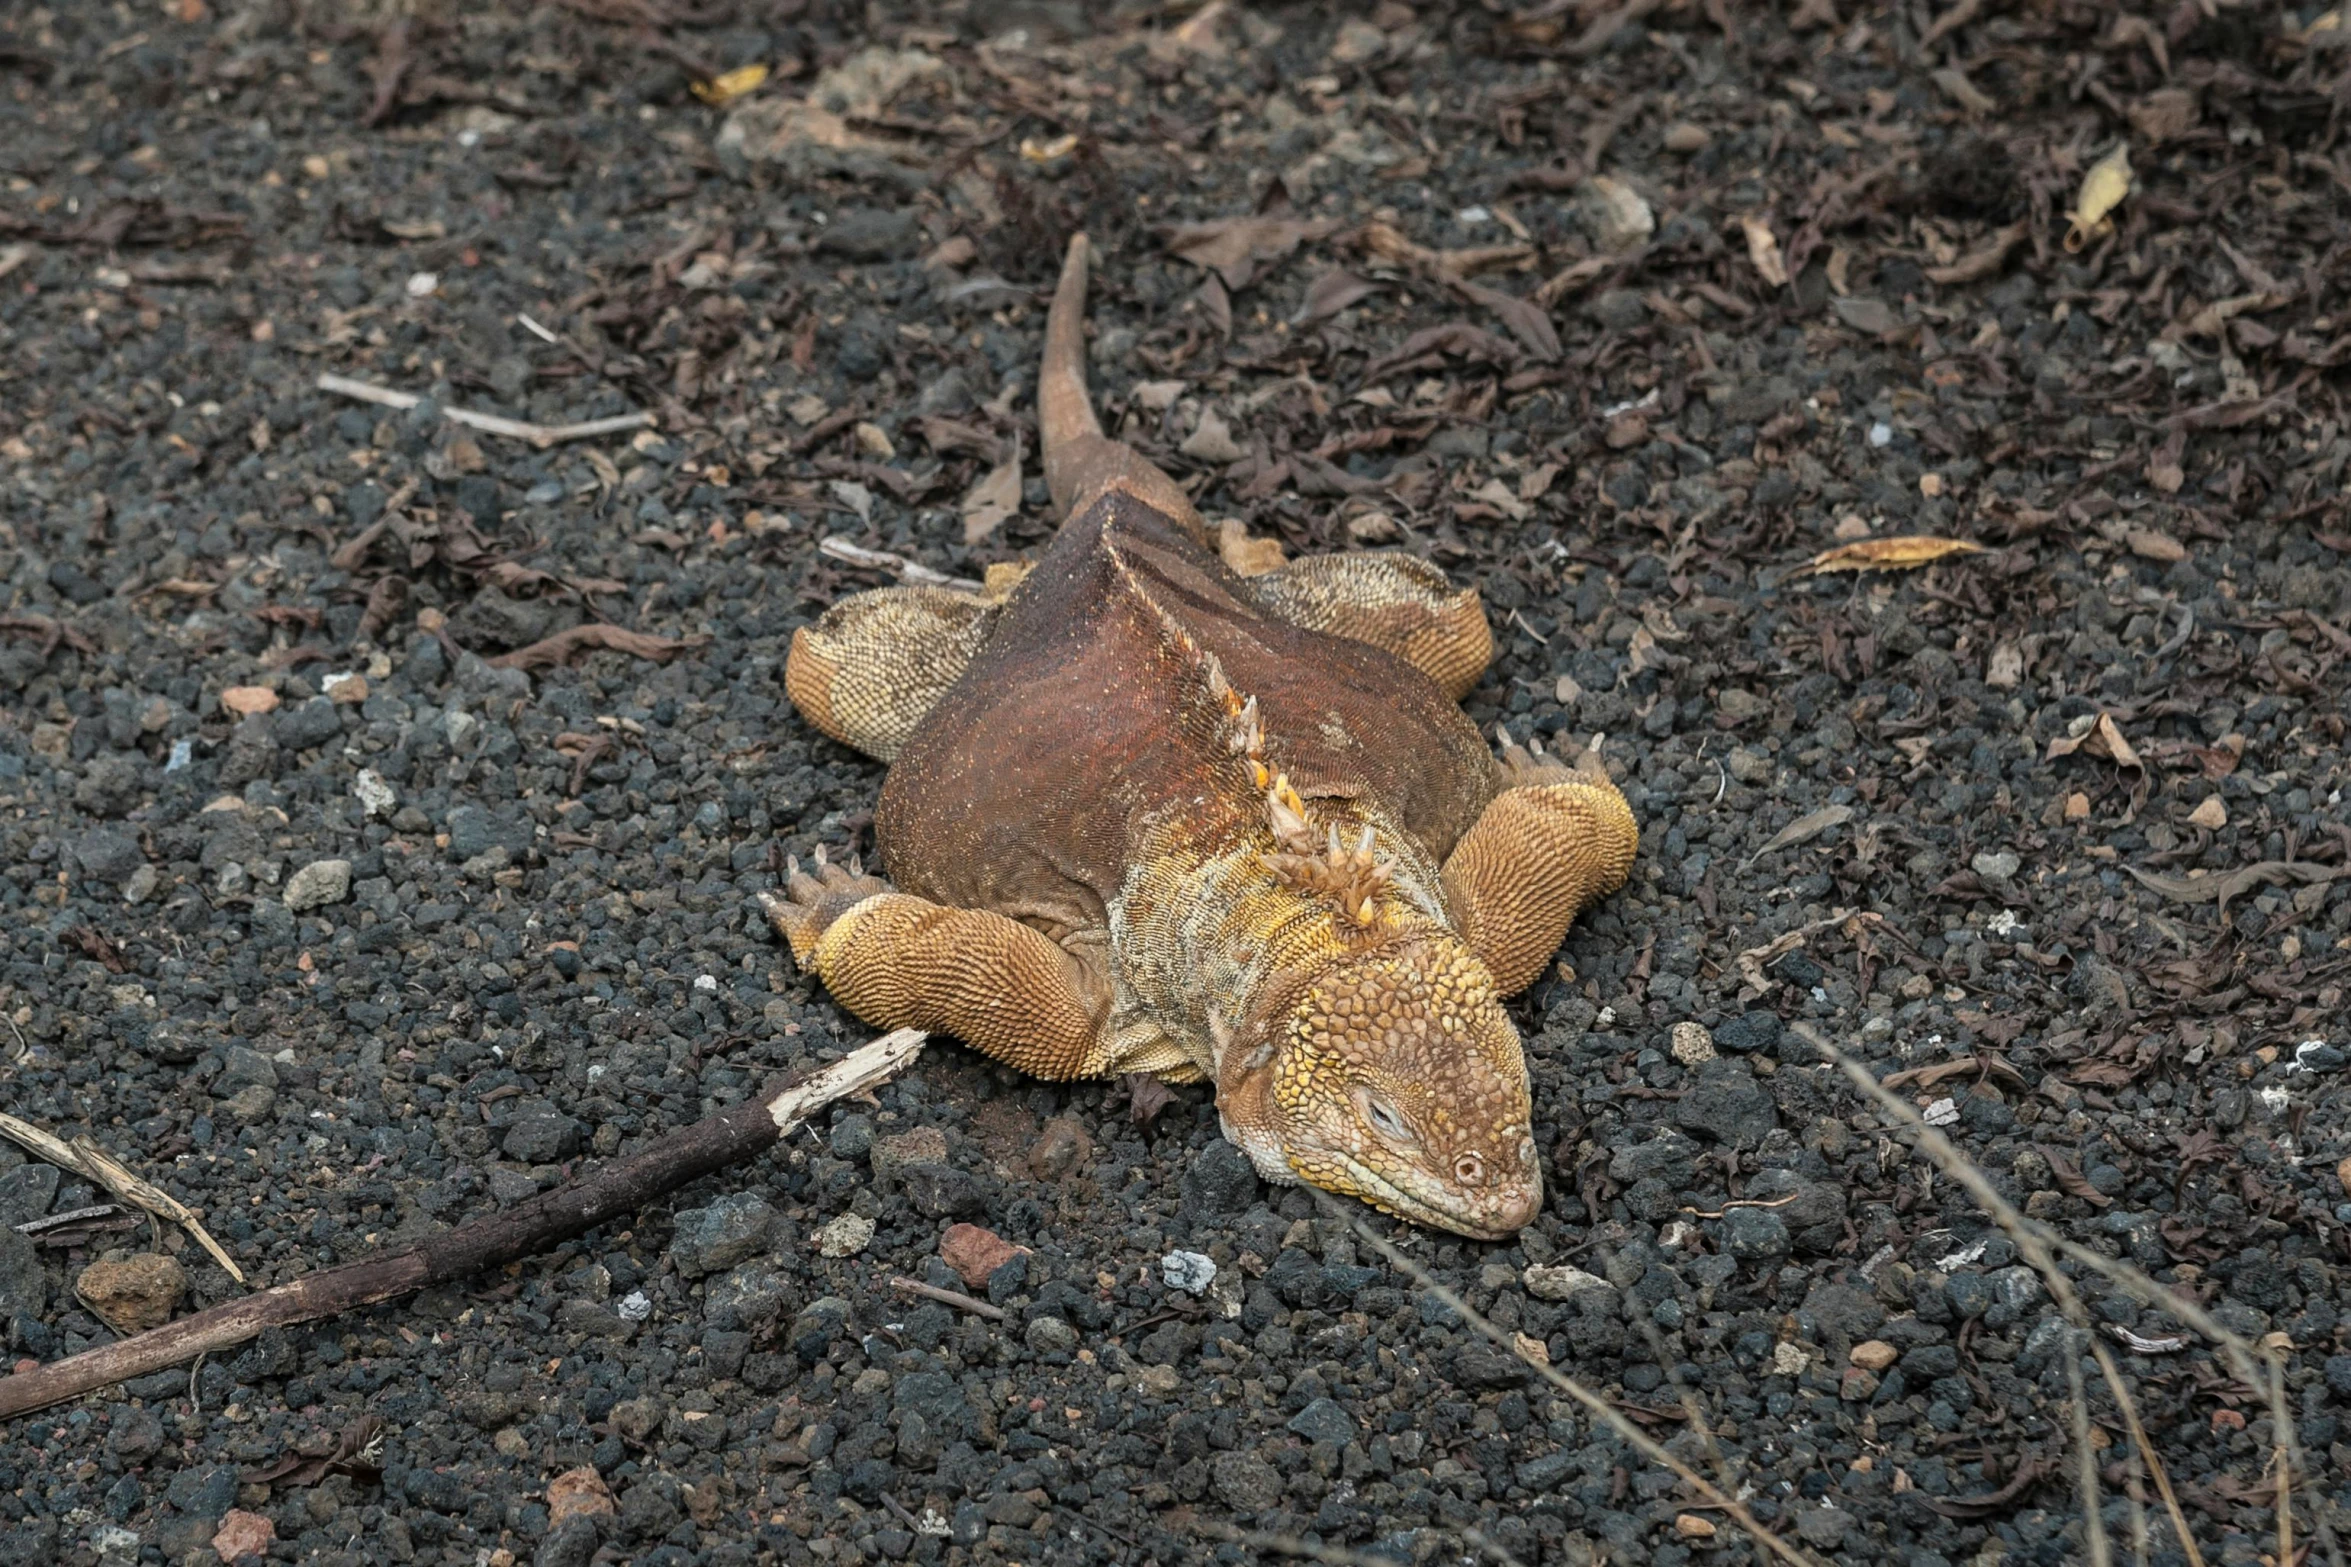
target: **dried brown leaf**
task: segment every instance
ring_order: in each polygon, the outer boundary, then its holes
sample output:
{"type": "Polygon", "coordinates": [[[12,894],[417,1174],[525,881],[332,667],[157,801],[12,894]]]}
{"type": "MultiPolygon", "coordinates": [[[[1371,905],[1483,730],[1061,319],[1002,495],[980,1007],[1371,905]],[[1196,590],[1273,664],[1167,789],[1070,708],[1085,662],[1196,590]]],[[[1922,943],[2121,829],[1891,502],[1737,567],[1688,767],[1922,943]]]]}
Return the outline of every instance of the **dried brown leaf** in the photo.
{"type": "Polygon", "coordinates": [[[1267,213],[1180,225],[1169,233],[1166,244],[1173,253],[1219,275],[1228,289],[1236,291],[1246,287],[1268,267],[1291,254],[1301,243],[1328,235],[1338,226],[1334,220],[1300,218],[1284,213],[1267,213]]]}
{"type": "Polygon", "coordinates": [[[1832,804],[1805,814],[1792,821],[1750,857],[1749,864],[1767,854],[1805,843],[1838,826],[1850,821],[1857,813],[1851,805],[1832,804]]]}
{"type": "Polygon", "coordinates": [[[567,629],[529,645],[489,660],[493,666],[528,670],[558,667],[580,653],[597,649],[610,650],[661,662],[707,644],[709,637],[696,636],[674,639],[603,623],[588,623],[567,629]]]}
{"type": "Polygon", "coordinates": [[[2314,885],[2342,878],[2351,869],[2299,861],[2261,861],[2227,873],[2201,876],[2180,876],[2128,866],[2123,867],[2142,884],[2172,900],[2184,903],[2214,902],[2224,909],[2230,901],[2262,885],[2314,885]]]}
{"type": "Polygon", "coordinates": [[[2052,760],[2079,752],[2113,761],[2117,766],[2128,769],[2143,769],[2144,765],[2136,751],[2123,735],[2110,714],[2101,712],[2094,723],[2078,735],[2059,736],[2051,741],[2045,760],[2052,760]]]}
{"type": "Polygon", "coordinates": [[[1022,494],[1022,477],[1020,456],[1016,448],[1009,459],[996,467],[976,483],[965,497],[960,508],[965,545],[975,545],[990,537],[1004,522],[1019,514],[1022,494]]]}
{"type": "Polygon", "coordinates": [[[1511,332],[1536,360],[1548,363],[1557,362],[1562,356],[1562,344],[1545,309],[1533,300],[1520,298],[1502,290],[1474,283],[1462,282],[1455,286],[1464,297],[1495,312],[1511,332]]]}
{"type": "Polygon", "coordinates": [[[1294,325],[1303,325],[1325,320],[1376,292],[1380,286],[1342,268],[1335,268],[1319,274],[1309,286],[1299,310],[1292,319],[1294,325]]]}
{"type": "Polygon", "coordinates": [[[1970,541],[1931,535],[1900,535],[1856,541],[1821,552],[1810,561],[1808,569],[1816,574],[1829,572],[1914,569],[1954,555],[1981,553],[1985,547],[1970,541]]]}

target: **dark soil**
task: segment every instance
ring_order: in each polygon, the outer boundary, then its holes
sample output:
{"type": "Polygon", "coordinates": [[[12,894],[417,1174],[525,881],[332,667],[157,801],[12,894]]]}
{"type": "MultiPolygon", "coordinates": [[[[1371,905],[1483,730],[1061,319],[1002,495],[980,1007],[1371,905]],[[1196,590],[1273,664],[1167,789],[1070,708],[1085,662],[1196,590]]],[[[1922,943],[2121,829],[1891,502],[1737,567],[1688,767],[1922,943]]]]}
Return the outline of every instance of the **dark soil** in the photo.
{"type": "MultiPolygon", "coordinates": [[[[1051,1],[911,8],[634,0],[378,10],[183,0],[11,10],[1,21],[0,1002],[7,1111],[100,1142],[189,1201],[261,1285],[526,1196],[868,1035],[801,979],[749,909],[789,854],[865,847],[880,770],[800,724],[778,681],[792,628],[882,573],[817,553],[828,534],[967,578],[1046,537],[1032,453],[1023,512],[967,546],[962,503],[1022,437],[1050,267],[1075,223],[1102,241],[1093,356],[1105,415],[1228,516],[1299,551],[1400,543],[1482,588],[1502,645],[1473,713],[1563,741],[1601,731],[1645,831],[1639,867],[1520,1006],[1553,1177],[1549,1211],[1507,1247],[1394,1230],[1417,1259],[1827,1561],[1929,1564],[2083,1561],[2061,1317],[2008,1242],[1791,1031],[1809,1020],[1918,1100],[2018,1204],[2279,1347],[2303,1453],[2296,1547],[2350,1499],[2346,1031],[2345,625],[2346,65],[2304,6],[1681,4],[1236,9],[1200,24],[1051,1]],[[447,405],[555,424],[646,410],[659,430],[546,448],[444,424],[447,405]],[[1906,533],[1987,546],[1902,574],[1805,574],[1816,551],[1906,533]],[[2062,245],[2083,172],[2126,139],[2138,186],[2084,247],[2062,245]],[[590,622],[676,639],[626,650],[491,660],[590,622]],[[691,84],[753,61],[776,68],[732,129],[691,84]],[[405,414],[315,391],[322,370],[430,396],[405,414]]],[[[1121,1085],[1040,1086],[942,1043],[910,1075],[769,1158],[551,1256],[22,1419],[0,1434],[0,1558],[201,1564],[267,1519],[278,1559],[460,1563],[1241,1561],[1196,1519],[1397,1558],[1682,1564],[1736,1533],[1294,1192],[1260,1187],[1192,1089],[1140,1125],[1121,1085]],[[966,1288],[937,1254],[957,1221],[1028,1249],[975,1284],[1001,1322],[892,1292],[892,1274],[966,1288]],[[381,1460],[309,1464],[372,1414],[381,1460]],[[1163,1281],[1172,1250],[1216,1263],[1202,1299],[1163,1281]]],[[[2207,1345],[2082,1277],[2208,1562],[2274,1559],[2271,1417],[2207,1345]]],[[[0,1331],[20,1363],[66,1356],[108,1336],[74,1283],[110,1251],[174,1250],[195,1306],[235,1288],[192,1244],[105,1222],[0,1239],[0,1331]]],[[[2089,1407],[2117,1553],[2186,1560],[2094,1366],[2089,1407]]],[[[98,1203],[87,1184],[0,1153],[7,1225],[98,1203]]]]}

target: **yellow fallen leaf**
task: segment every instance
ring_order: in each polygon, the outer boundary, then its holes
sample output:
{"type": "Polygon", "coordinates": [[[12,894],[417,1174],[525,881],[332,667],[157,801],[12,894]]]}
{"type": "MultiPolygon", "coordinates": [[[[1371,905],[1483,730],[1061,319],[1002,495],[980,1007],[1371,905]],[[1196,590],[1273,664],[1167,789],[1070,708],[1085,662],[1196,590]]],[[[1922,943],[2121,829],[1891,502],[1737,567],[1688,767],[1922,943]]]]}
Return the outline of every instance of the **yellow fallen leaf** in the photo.
{"type": "Polygon", "coordinates": [[[1859,540],[1821,552],[1813,558],[1808,569],[1814,573],[1913,569],[1954,555],[1983,552],[1984,546],[1970,541],[1931,535],[1901,535],[1859,540]]]}
{"type": "Polygon", "coordinates": [[[1779,243],[1768,223],[1757,217],[1748,214],[1739,219],[1747,243],[1750,259],[1765,283],[1774,288],[1785,287],[1789,281],[1779,243]]]}
{"type": "Polygon", "coordinates": [[[2069,226],[2063,242],[2066,252],[2076,252],[2112,230],[2111,212],[2125,199],[2133,186],[2127,143],[2119,145],[2084,174],[2073,210],[2067,214],[2069,226]]]}
{"type": "Polygon", "coordinates": [[[1055,163],[1069,156],[1076,149],[1079,139],[1075,133],[1066,133],[1049,141],[1032,137],[1024,138],[1018,150],[1024,160],[1037,164],[1055,163]]]}
{"type": "Polygon", "coordinates": [[[2225,804],[2219,794],[2213,794],[2205,798],[2188,816],[2187,820],[2192,825],[2210,830],[2217,830],[2227,825],[2228,815],[2225,804]]]}
{"type": "Polygon", "coordinates": [[[707,81],[694,81],[690,88],[699,99],[715,107],[724,107],[753,92],[765,82],[771,71],[766,63],[753,63],[721,74],[707,81]]]}

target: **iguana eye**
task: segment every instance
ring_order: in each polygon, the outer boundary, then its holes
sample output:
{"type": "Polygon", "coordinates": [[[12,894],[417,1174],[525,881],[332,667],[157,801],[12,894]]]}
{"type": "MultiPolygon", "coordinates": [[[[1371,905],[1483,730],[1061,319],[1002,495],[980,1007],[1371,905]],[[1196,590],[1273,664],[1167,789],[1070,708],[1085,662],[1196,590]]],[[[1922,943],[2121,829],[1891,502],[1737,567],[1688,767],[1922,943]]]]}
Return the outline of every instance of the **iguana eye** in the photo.
{"type": "Polygon", "coordinates": [[[1475,1186],[1481,1184],[1485,1177],[1485,1163],[1476,1153],[1465,1151],[1457,1156],[1454,1162],[1454,1173],[1459,1183],[1465,1186],[1475,1186]]]}
{"type": "Polygon", "coordinates": [[[1356,1105],[1363,1117],[1379,1135],[1395,1143],[1409,1145],[1417,1141],[1402,1117],[1385,1097],[1368,1088],[1358,1087],[1353,1091],[1356,1105]]]}

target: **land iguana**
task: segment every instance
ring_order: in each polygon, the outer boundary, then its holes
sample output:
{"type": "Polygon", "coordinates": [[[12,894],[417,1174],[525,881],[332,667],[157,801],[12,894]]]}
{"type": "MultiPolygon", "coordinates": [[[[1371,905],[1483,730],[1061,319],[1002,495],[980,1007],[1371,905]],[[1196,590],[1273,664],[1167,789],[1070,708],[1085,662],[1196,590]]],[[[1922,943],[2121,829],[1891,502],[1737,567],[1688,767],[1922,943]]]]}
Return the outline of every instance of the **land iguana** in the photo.
{"type": "Polygon", "coordinates": [[[1490,661],[1492,638],[1477,596],[1403,552],[1305,557],[1268,570],[1261,550],[1223,545],[1173,479],[1099,427],[1085,386],[1083,320],[1089,245],[1073,238],[1048,319],[1038,398],[1045,477],[1062,524],[1032,569],[1001,598],[918,585],[848,596],[793,636],[785,682],[796,708],[823,733],[890,765],[873,826],[890,882],[822,857],[760,903],[799,961],[865,1021],[942,1031],[1039,1078],[1079,1079],[1142,1071],[1172,1082],[1211,1081],[1224,1131],[1266,1179],[1347,1193],[1414,1222],[1489,1240],[1509,1236],[1540,1211],[1542,1179],[1522,1044],[1501,1002],[1539,977],[1577,912],[1627,879],[1638,832],[1625,800],[1590,753],[1571,765],[1501,735],[1498,758],[1458,705],[1490,661]]]}

